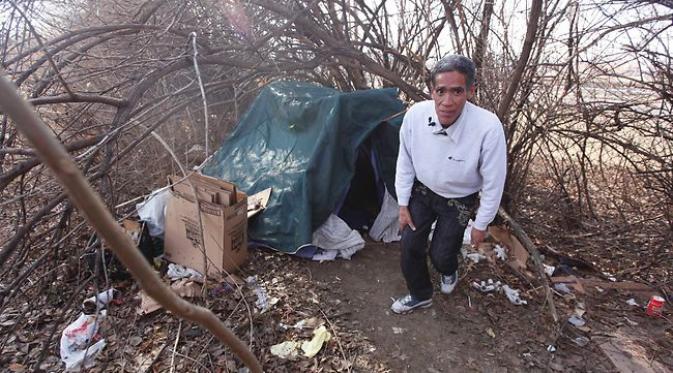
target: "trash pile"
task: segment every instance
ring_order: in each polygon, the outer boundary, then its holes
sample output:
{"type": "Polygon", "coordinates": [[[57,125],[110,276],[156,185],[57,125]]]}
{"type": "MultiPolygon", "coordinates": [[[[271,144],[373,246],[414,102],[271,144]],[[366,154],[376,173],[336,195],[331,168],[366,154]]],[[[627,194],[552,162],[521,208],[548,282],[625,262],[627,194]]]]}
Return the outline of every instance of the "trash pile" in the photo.
{"type": "MultiPolygon", "coordinates": [[[[258,273],[244,278],[234,274],[222,279],[208,278],[193,269],[170,263],[164,269],[162,278],[179,295],[195,303],[208,306],[238,335],[244,340],[253,332],[255,355],[268,362],[270,358],[286,361],[290,371],[304,371],[316,363],[316,357],[329,366],[346,366],[354,363],[343,358],[337,341],[343,340],[345,352],[351,354],[357,351],[359,364],[373,359],[362,352],[373,351],[373,346],[360,335],[344,331],[340,314],[347,315],[348,305],[338,302],[311,289],[314,285],[309,279],[301,275],[301,262],[289,260],[287,255],[262,251],[256,256],[254,271],[258,273]]],[[[176,332],[175,327],[179,321],[163,310],[161,306],[134,285],[127,282],[120,291],[110,290],[84,300],[82,307],[82,314],[72,320],[72,324],[64,329],[60,347],[62,360],[69,371],[108,364],[105,370],[114,369],[115,363],[128,357],[127,369],[152,366],[157,371],[168,371],[167,365],[177,339],[178,354],[185,354],[185,349],[194,353],[199,349],[207,347],[217,366],[227,366],[230,371],[238,371],[241,366],[226,347],[211,340],[212,336],[197,326],[183,322],[182,332],[176,332]],[[109,316],[126,326],[133,319],[133,327],[120,332],[115,330],[109,316]],[[114,308],[108,303],[110,294],[115,294],[114,308]]],[[[181,358],[176,371],[190,371],[189,360],[181,358]]]]}
{"type": "MultiPolygon", "coordinates": [[[[247,196],[230,183],[193,173],[186,178],[172,177],[170,186],[155,191],[143,202],[136,205],[138,219],[124,219],[121,223],[122,228],[131,238],[145,258],[165,280],[176,294],[184,298],[202,298],[207,287],[203,269],[207,269],[210,276],[219,284],[213,291],[217,295],[222,295],[244,284],[239,278],[231,273],[244,263],[248,255],[246,231],[248,218],[257,214],[265,208],[271,190],[266,190],[250,199],[253,206],[248,206],[247,196]],[[205,253],[201,248],[205,242],[205,253]]],[[[119,291],[111,289],[84,300],[80,316],[63,330],[60,345],[60,355],[68,371],[93,366],[95,357],[107,346],[100,329],[101,322],[107,315],[107,306],[119,291]]],[[[115,267],[115,279],[129,278],[127,271],[115,258],[102,252],[98,238],[94,235],[90,241],[88,252],[85,256],[93,273],[99,274],[99,268],[115,267]]],[[[141,290],[137,294],[140,303],[135,313],[140,316],[152,314],[163,307],[141,290]]]]}
{"type": "MultiPolygon", "coordinates": [[[[253,331],[252,319],[278,320],[277,329],[270,334],[266,328],[255,332],[254,337],[264,351],[255,351],[258,356],[269,355],[304,367],[337,336],[337,332],[324,314],[289,325],[286,320],[296,320],[295,308],[318,315],[331,309],[313,293],[307,299],[301,289],[291,289],[299,276],[276,267],[272,270],[288,276],[264,279],[259,261],[255,266],[256,275],[240,269],[248,258],[247,221],[265,209],[271,193],[271,188],[249,197],[233,184],[192,173],[187,178],[171,177],[169,186],[153,192],[146,201],[136,205],[138,217],[123,220],[121,225],[163,281],[178,295],[195,303],[205,305],[220,315],[227,325],[240,334],[253,331]],[[285,341],[279,340],[279,331],[284,335],[285,341]],[[243,278],[235,273],[246,274],[243,278]]],[[[92,367],[97,357],[103,356],[110,363],[110,356],[131,355],[132,365],[139,368],[162,365],[155,362],[163,350],[171,350],[166,323],[172,317],[162,312],[162,306],[138,287],[120,263],[105,249],[94,235],[89,244],[90,270],[100,277],[99,268],[110,269],[113,261],[119,265],[119,272],[110,280],[122,290],[112,289],[84,300],[81,314],[62,331],[60,357],[69,371],[92,367]],[[110,322],[102,323],[111,314],[120,319],[134,318],[134,323],[155,323],[154,327],[138,336],[120,338],[119,332],[112,328],[110,322]],[[111,310],[108,306],[121,292],[125,306],[111,310]]],[[[325,359],[335,361],[334,366],[347,366],[355,364],[339,355],[325,359]]],[[[227,355],[220,355],[228,369],[241,365],[227,355]]],[[[191,327],[183,338],[208,335],[191,327]]],[[[355,348],[368,343],[363,339],[350,345],[355,348]]],[[[181,336],[173,330],[177,344],[181,336]]],[[[359,363],[366,362],[366,358],[358,358],[359,363]]],[[[370,351],[370,346],[361,349],[370,351]]]]}
{"type": "MultiPolygon", "coordinates": [[[[169,263],[167,268],[166,277],[171,280],[170,287],[176,294],[183,298],[198,298],[202,296],[202,289],[205,279],[202,274],[192,269],[179,265],[173,263],[169,263]]],[[[140,290],[138,296],[140,299],[140,305],[136,311],[137,315],[145,315],[150,314],[162,308],[160,304],[146,294],[144,291],[140,290]]]]}
{"type": "MultiPolygon", "coordinates": [[[[591,309],[586,305],[596,303],[599,298],[603,301],[613,301],[629,306],[621,311],[632,315],[622,317],[625,323],[617,323],[626,327],[643,326],[633,319],[641,318],[641,323],[647,321],[654,322],[658,319],[665,319],[666,297],[649,285],[630,281],[620,281],[612,274],[600,271],[586,261],[563,254],[546,246],[540,256],[542,261],[540,270],[546,275],[544,281],[548,281],[561,322],[559,334],[555,340],[548,344],[547,351],[555,354],[566,342],[582,349],[591,345],[601,350],[617,366],[622,366],[625,356],[638,355],[629,349],[634,343],[622,343],[615,347],[615,342],[607,343],[604,335],[623,340],[628,340],[623,333],[618,335],[604,326],[610,324],[611,319],[594,325],[594,321],[609,313],[591,309]]],[[[492,265],[503,263],[519,278],[524,278],[531,283],[540,277],[535,275],[533,260],[518,239],[502,227],[492,226],[489,230],[490,235],[498,243],[490,242],[483,243],[477,248],[470,247],[469,226],[464,237],[463,258],[469,270],[478,263],[485,261],[492,265]]],[[[472,279],[470,287],[483,295],[502,294],[514,305],[525,306],[531,301],[530,293],[535,293],[535,289],[523,292],[506,283],[502,276],[496,278],[472,279]]],[[[637,360],[639,357],[630,357],[625,360],[637,360]]]]}
{"type": "MultiPolygon", "coordinates": [[[[477,264],[483,261],[487,261],[491,264],[498,262],[504,263],[509,265],[513,268],[523,268],[521,263],[526,263],[527,257],[527,253],[522,246],[516,247],[510,243],[510,248],[501,243],[484,242],[477,249],[470,246],[471,239],[470,234],[472,221],[470,221],[464,235],[462,253],[463,260],[467,263],[468,271],[477,264]],[[511,251],[512,255],[507,254],[511,251]]],[[[522,297],[521,290],[504,283],[504,280],[493,280],[491,277],[484,280],[472,280],[470,287],[484,294],[502,294],[508,299],[511,304],[519,306],[528,304],[528,301],[522,297]]],[[[512,242],[517,239],[508,234],[506,242],[512,242]]],[[[493,229],[489,227],[489,231],[493,236],[493,229]]],[[[501,233],[499,237],[505,237],[501,233]]]]}
{"type": "MultiPolygon", "coordinates": [[[[301,301],[316,305],[315,309],[302,305],[298,309],[287,289],[288,278],[266,278],[262,275],[234,274],[247,259],[247,219],[263,210],[271,191],[248,197],[231,184],[221,181],[212,181],[200,175],[190,175],[190,184],[176,177],[169,188],[154,192],[148,200],[137,206],[139,220],[123,220],[122,225],[158,273],[177,295],[200,303],[220,305],[213,308],[227,313],[236,311],[243,302],[247,313],[239,318],[240,324],[249,323],[252,331],[253,320],[273,321],[275,330],[263,332],[267,339],[260,345],[264,352],[290,364],[306,367],[315,356],[327,348],[334,350],[338,331],[323,312],[324,306],[314,293],[300,294],[301,301]],[[220,306],[223,302],[229,302],[227,307],[220,306]]],[[[548,344],[547,351],[557,354],[569,342],[580,348],[591,347],[598,342],[595,323],[596,317],[588,306],[595,294],[624,297],[621,302],[635,312],[654,319],[666,316],[666,298],[646,285],[627,281],[618,281],[612,274],[598,272],[589,264],[546,248],[540,268],[550,285],[563,322],[560,338],[548,344]]],[[[514,235],[503,227],[490,227],[489,232],[494,241],[484,243],[475,248],[469,246],[469,225],[464,238],[462,254],[468,271],[486,262],[496,273],[471,277],[470,289],[481,296],[504,300],[515,307],[526,307],[540,299],[539,287],[522,288],[522,283],[540,282],[528,252],[514,235]],[[511,275],[504,276],[501,268],[507,268],[511,275]]],[[[84,300],[81,314],[62,331],[60,353],[67,371],[93,367],[95,359],[110,343],[103,322],[108,316],[108,306],[115,301],[118,291],[112,288],[84,300]]],[[[140,319],[160,315],[161,305],[141,291],[137,291],[138,306],[133,310],[140,319]]],[[[625,316],[626,325],[635,326],[641,321],[625,316]]],[[[334,357],[343,366],[350,366],[346,358],[334,357]]],[[[152,347],[158,355],[168,345],[164,340],[162,350],[152,347]]],[[[495,339],[493,328],[487,328],[487,334],[495,339]]],[[[400,334],[405,331],[399,327],[394,333],[400,334]]]]}
{"type": "Polygon", "coordinates": [[[494,282],[491,278],[486,281],[479,281],[481,282],[474,281],[470,284],[473,288],[478,290],[483,293],[497,292],[498,293],[504,293],[507,298],[512,304],[517,305],[526,305],[527,301],[521,298],[520,294],[520,290],[513,289],[506,284],[502,285],[500,281],[494,282]]]}

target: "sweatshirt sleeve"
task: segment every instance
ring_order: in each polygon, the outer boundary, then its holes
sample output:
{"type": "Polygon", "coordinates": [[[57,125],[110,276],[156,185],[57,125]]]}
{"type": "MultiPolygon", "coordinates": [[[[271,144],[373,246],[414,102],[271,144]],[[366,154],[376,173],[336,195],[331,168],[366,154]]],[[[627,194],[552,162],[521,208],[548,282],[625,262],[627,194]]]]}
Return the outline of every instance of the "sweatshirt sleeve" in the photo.
{"type": "Polygon", "coordinates": [[[482,145],[479,172],[483,181],[480,200],[480,205],[475,220],[474,227],[479,230],[486,230],[488,226],[492,221],[497,213],[503,193],[506,176],[506,172],[507,152],[503,127],[498,123],[497,127],[487,133],[482,145]]]}
{"type": "Polygon", "coordinates": [[[411,137],[411,125],[409,112],[407,112],[403,120],[403,123],[400,129],[399,139],[400,141],[397,162],[396,166],[395,185],[396,192],[399,206],[408,206],[415,177],[415,172],[411,156],[409,144],[411,137]]]}

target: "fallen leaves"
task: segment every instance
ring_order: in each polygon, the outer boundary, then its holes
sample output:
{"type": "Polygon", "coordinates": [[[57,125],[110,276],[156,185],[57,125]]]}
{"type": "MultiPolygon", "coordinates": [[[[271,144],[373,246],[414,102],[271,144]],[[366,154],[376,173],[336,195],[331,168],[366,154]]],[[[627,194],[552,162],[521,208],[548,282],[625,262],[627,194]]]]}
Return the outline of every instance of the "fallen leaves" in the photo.
{"type": "Polygon", "coordinates": [[[12,372],[18,373],[22,373],[27,371],[27,369],[24,365],[16,363],[13,363],[8,366],[8,369],[12,372]]]}

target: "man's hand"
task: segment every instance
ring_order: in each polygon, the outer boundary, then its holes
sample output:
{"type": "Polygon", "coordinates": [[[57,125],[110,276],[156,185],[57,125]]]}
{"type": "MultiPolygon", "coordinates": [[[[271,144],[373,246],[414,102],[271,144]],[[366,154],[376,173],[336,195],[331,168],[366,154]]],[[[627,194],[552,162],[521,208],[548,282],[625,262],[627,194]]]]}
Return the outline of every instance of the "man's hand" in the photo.
{"type": "Polygon", "coordinates": [[[399,217],[399,231],[402,232],[407,224],[413,231],[417,230],[411,218],[411,216],[409,210],[407,206],[400,206],[399,217]]]}
{"type": "Polygon", "coordinates": [[[483,230],[479,230],[473,227],[471,231],[471,245],[476,248],[477,247],[483,242],[486,237],[487,233],[487,231],[483,230]]]}

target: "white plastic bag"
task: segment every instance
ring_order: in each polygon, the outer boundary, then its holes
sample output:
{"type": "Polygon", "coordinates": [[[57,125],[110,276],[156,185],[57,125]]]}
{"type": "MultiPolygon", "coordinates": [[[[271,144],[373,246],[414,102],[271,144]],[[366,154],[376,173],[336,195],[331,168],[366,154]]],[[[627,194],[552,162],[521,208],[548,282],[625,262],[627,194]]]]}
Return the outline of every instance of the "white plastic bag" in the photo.
{"type": "Polygon", "coordinates": [[[100,339],[98,332],[100,322],[106,315],[106,307],[116,294],[117,290],[111,288],[84,300],[82,306],[85,311],[90,309],[92,314],[81,313],[78,318],[63,330],[60,342],[60,352],[62,361],[66,364],[66,371],[71,370],[79,370],[82,364],[87,368],[93,366],[95,356],[105,347],[106,343],[104,339],[100,339]]]}
{"type": "Polygon", "coordinates": [[[140,219],[147,223],[150,235],[153,237],[163,236],[165,228],[165,208],[170,194],[168,188],[161,188],[163,189],[156,190],[151,193],[147,200],[136,205],[136,208],[140,219]]]}
{"type": "Polygon", "coordinates": [[[473,220],[470,219],[467,225],[463,235],[463,245],[470,245],[471,243],[471,231],[474,223],[473,220]]]}
{"type": "Polygon", "coordinates": [[[87,299],[83,301],[83,306],[85,310],[90,309],[93,311],[97,309],[97,310],[101,310],[105,308],[109,302],[113,299],[117,291],[113,288],[111,288],[87,299]]]}
{"type": "Polygon", "coordinates": [[[83,313],[72,323],[63,330],[60,342],[60,353],[62,361],[66,364],[66,371],[79,370],[82,364],[87,368],[93,366],[95,356],[105,347],[106,343],[104,339],[93,342],[98,336],[97,334],[100,321],[106,316],[106,311],[102,310],[96,315],[87,315],[83,313]]]}
{"type": "Polygon", "coordinates": [[[204,283],[204,276],[199,272],[191,268],[186,267],[178,264],[170,263],[166,274],[172,281],[181,279],[186,278],[200,283],[204,283]]]}

